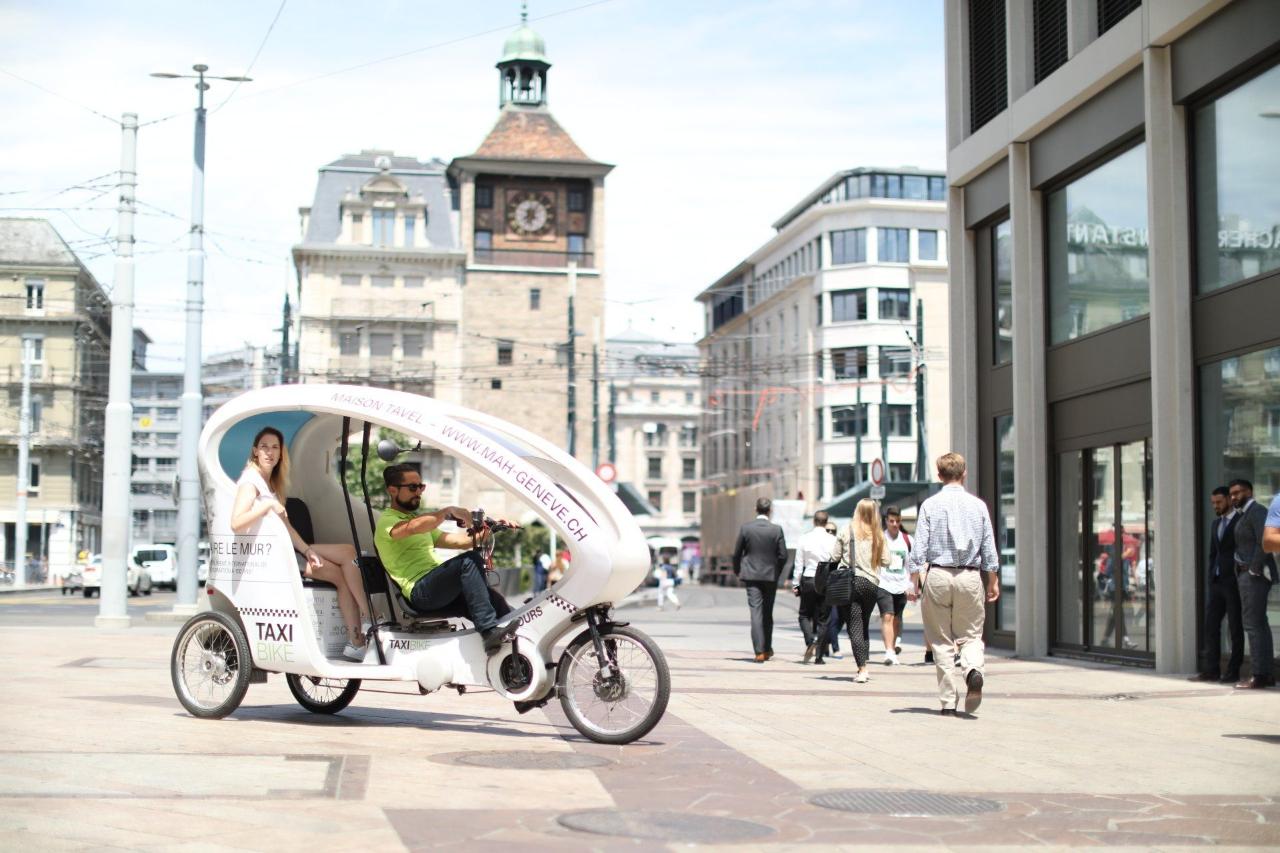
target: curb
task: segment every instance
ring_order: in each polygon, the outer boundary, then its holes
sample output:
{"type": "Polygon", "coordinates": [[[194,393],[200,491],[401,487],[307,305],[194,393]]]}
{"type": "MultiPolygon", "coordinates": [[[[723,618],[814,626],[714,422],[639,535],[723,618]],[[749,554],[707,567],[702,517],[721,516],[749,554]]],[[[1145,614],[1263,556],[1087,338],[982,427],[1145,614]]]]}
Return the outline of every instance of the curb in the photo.
{"type": "Polygon", "coordinates": [[[18,595],[44,593],[61,590],[65,587],[51,584],[45,584],[43,585],[10,586],[0,587],[0,595],[18,595]]]}

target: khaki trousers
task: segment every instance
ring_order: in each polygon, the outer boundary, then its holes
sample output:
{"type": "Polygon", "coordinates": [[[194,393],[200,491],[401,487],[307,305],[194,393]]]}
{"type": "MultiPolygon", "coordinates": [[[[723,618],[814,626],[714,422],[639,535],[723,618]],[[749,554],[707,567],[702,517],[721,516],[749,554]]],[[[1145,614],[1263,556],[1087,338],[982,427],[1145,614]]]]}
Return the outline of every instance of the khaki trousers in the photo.
{"type": "Polygon", "coordinates": [[[984,661],[983,627],[985,616],[985,592],[982,572],[978,570],[929,567],[924,584],[921,607],[926,642],[933,653],[942,708],[956,708],[958,695],[955,680],[955,653],[959,649],[962,678],[972,670],[983,671],[984,661]]]}

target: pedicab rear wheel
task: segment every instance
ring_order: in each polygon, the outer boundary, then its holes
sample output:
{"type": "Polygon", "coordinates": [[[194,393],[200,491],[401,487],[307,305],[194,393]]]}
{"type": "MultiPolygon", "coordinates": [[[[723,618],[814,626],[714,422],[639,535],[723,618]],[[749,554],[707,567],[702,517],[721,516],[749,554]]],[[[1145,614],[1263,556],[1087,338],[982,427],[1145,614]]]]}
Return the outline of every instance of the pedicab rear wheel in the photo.
{"type": "Polygon", "coordinates": [[[285,678],[291,692],[301,706],[311,712],[321,714],[336,714],[348,706],[360,688],[362,680],[356,679],[348,680],[316,677],[289,673],[285,678]]]}
{"type": "Polygon", "coordinates": [[[596,742],[608,744],[626,744],[644,736],[656,725],[666,711],[670,690],[670,675],[664,655],[651,638],[632,627],[614,626],[601,630],[601,639],[607,660],[600,662],[589,630],[578,635],[561,656],[557,669],[557,689],[563,710],[571,723],[582,735],[596,742]]]}
{"type": "Polygon", "coordinates": [[[171,657],[171,675],[175,693],[186,710],[196,717],[214,719],[229,715],[240,705],[248,689],[253,667],[248,641],[237,622],[223,613],[205,612],[192,617],[181,629],[175,641],[171,657]]]}

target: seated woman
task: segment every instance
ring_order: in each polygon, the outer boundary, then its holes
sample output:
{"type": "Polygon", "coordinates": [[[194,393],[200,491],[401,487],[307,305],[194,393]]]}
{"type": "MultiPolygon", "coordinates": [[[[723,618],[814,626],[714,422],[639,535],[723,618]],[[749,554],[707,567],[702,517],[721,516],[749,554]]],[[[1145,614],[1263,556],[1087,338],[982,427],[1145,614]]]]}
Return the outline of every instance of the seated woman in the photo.
{"type": "Polygon", "coordinates": [[[231,528],[238,534],[248,533],[266,514],[275,513],[282,519],[295,548],[305,559],[300,569],[305,577],[327,582],[335,586],[349,639],[343,653],[347,659],[364,661],[366,636],[370,625],[367,602],[354,547],[347,544],[324,544],[308,545],[289,522],[283,501],[287,484],[289,461],[282,433],[273,427],[265,427],[255,436],[246,468],[239,481],[231,518],[231,528]]]}

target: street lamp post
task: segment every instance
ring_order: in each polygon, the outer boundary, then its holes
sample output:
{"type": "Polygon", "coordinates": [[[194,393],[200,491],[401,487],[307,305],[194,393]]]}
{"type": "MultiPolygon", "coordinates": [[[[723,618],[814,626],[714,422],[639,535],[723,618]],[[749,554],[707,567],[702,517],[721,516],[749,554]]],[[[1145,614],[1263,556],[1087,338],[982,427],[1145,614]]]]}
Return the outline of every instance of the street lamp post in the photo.
{"type": "Polygon", "coordinates": [[[207,75],[208,65],[196,64],[191,68],[196,74],[152,73],[153,77],[169,79],[195,79],[198,98],[195,119],[190,237],[188,260],[184,386],[180,407],[179,504],[177,540],[178,563],[177,600],[174,613],[193,613],[196,607],[198,544],[200,525],[199,477],[197,454],[202,418],[202,328],[204,257],[203,240],[203,208],[206,112],[203,95],[210,87],[206,80],[249,82],[249,77],[207,75]]]}

